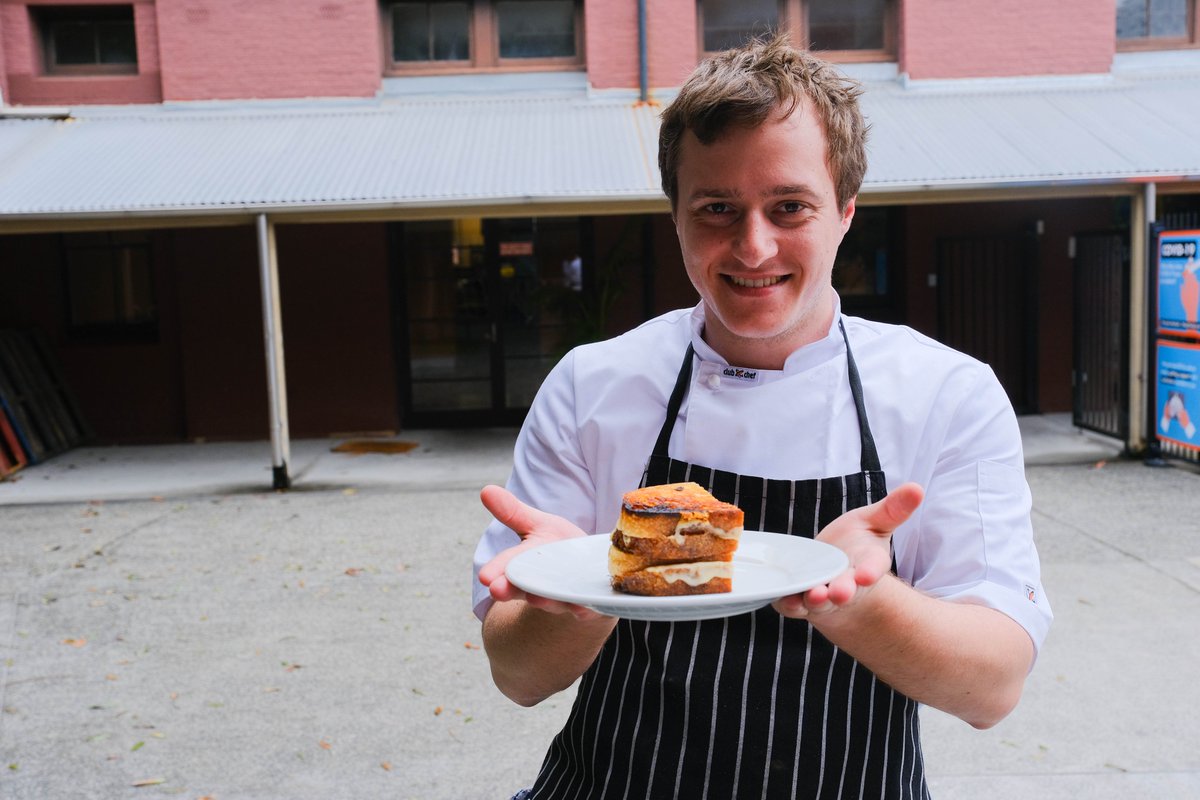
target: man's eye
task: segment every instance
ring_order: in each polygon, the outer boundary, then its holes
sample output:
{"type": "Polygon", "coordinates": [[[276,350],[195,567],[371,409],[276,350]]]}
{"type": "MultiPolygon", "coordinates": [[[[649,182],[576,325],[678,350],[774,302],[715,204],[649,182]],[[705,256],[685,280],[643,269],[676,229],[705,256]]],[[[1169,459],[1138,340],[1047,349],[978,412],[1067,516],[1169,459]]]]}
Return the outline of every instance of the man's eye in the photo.
{"type": "Polygon", "coordinates": [[[729,213],[732,210],[729,204],[722,202],[709,203],[705,208],[711,214],[721,215],[729,213]]]}
{"type": "Polygon", "coordinates": [[[794,201],[789,201],[781,204],[780,209],[787,214],[795,214],[800,212],[804,209],[801,203],[794,201]]]}

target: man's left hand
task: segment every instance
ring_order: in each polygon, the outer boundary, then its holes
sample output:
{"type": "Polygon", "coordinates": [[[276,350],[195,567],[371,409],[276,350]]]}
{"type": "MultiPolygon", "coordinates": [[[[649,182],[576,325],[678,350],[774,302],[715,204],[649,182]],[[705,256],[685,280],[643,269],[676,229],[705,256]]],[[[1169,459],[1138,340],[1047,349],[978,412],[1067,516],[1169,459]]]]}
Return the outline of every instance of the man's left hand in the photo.
{"type": "Polygon", "coordinates": [[[845,552],[849,560],[849,568],[827,584],[817,586],[803,593],[780,598],[772,605],[785,617],[806,618],[845,607],[859,600],[890,570],[892,561],[891,536],[895,529],[909,518],[923,500],[923,490],[917,483],[905,483],[878,502],[843,514],[819,533],[815,539],[834,545],[845,552]]]}

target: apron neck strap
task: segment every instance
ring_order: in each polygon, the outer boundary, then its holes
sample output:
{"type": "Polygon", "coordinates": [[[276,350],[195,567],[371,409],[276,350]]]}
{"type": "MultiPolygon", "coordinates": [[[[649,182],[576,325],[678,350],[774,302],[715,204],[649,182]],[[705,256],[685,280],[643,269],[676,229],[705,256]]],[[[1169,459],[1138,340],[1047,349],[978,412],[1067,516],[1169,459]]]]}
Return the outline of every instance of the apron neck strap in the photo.
{"type": "Polygon", "coordinates": [[[673,428],[689,386],[693,367],[694,346],[689,343],[671,395],[669,399],[665,419],[654,448],[653,455],[667,457],[668,445],[673,428]]]}
{"type": "Polygon", "coordinates": [[[853,356],[848,337],[843,321],[839,318],[839,325],[846,347],[846,351],[848,378],[859,421],[861,450],[860,455],[861,469],[865,472],[878,472],[882,471],[877,449],[870,428],[866,410],[860,376],[853,356]]]}

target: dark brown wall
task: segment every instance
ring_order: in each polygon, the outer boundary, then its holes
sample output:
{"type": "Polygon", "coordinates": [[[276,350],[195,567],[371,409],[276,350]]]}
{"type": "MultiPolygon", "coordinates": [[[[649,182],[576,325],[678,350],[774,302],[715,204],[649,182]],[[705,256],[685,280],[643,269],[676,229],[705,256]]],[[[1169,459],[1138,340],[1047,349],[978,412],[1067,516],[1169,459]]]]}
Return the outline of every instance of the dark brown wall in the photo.
{"type": "Polygon", "coordinates": [[[178,365],[178,334],[172,311],[174,290],[169,262],[170,244],[166,233],[151,234],[155,282],[161,317],[157,341],[86,340],[70,337],[66,327],[66,302],[59,235],[0,235],[0,327],[38,328],[48,336],[62,367],[67,386],[75,396],[87,423],[94,429],[97,444],[158,442],[178,439],[183,434],[182,399],[178,365]]]}
{"type": "MultiPolygon", "coordinates": [[[[392,431],[399,427],[391,328],[385,228],[378,224],[278,226],[277,236],[281,308],[290,431],[293,437],[322,437],[341,432],[392,431]]],[[[212,439],[264,439],[269,437],[269,409],[260,281],[255,231],[250,227],[175,231],[188,429],[191,436],[212,439]]]]}
{"type": "Polygon", "coordinates": [[[913,206],[905,209],[905,280],[907,324],[931,336],[937,336],[937,288],[928,286],[927,275],[937,272],[936,245],[940,236],[1004,234],[1030,230],[1041,219],[1045,227],[1038,244],[1038,410],[1046,413],[1072,410],[1071,374],[1073,357],[1072,263],[1068,255],[1068,238],[1075,233],[1113,228],[1120,220],[1112,200],[1099,198],[1062,201],[1010,202],[913,206]]]}
{"type": "Polygon", "coordinates": [[[178,289],[178,313],[181,341],[182,381],[186,405],[186,436],[191,439],[269,439],[268,401],[256,234],[251,226],[184,229],[173,230],[174,264],[178,289]]]}
{"type": "MultiPolygon", "coordinates": [[[[159,324],[157,341],[84,341],[71,338],[66,329],[65,297],[58,235],[0,236],[0,327],[38,327],[49,336],[71,388],[100,445],[196,440],[268,439],[270,433],[260,283],[255,229],[244,226],[164,230],[151,233],[159,324]]],[[[385,226],[370,225],[279,226],[277,234],[291,435],[322,437],[341,432],[392,431],[399,427],[391,328],[385,226]]]]}
{"type": "Polygon", "coordinates": [[[330,224],[280,227],[277,232],[290,420],[294,435],[321,437],[344,432],[393,431],[399,428],[395,359],[391,329],[386,230],[383,224],[330,224]]]}

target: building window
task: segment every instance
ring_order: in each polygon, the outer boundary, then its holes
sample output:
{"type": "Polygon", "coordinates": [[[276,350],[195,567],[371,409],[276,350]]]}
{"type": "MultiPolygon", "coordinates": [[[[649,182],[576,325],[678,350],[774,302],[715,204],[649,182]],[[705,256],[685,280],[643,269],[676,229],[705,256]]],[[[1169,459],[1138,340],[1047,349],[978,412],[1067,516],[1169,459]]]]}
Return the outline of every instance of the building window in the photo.
{"type": "Polygon", "coordinates": [[[702,51],[714,52],[740,45],[751,38],[779,30],[788,31],[794,43],[804,45],[834,61],[859,61],[890,60],[895,58],[895,0],[698,0],[702,51]]]}
{"type": "Polygon", "coordinates": [[[143,232],[105,232],[82,234],[64,234],[61,239],[67,302],[68,330],[74,338],[106,338],[111,337],[154,340],[157,336],[158,309],[155,300],[150,237],[143,232]]]}
{"type": "Polygon", "coordinates": [[[1195,46],[1200,40],[1196,15],[1197,0],[1117,0],[1116,17],[1117,41],[1119,49],[1162,49],[1195,46]]]}
{"type": "Polygon", "coordinates": [[[45,74],[56,75],[133,74],[137,72],[138,63],[133,8],[129,6],[44,6],[31,8],[41,44],[45,74]]]}
{"type": "Polygon", "coordinates": [[[475,70],[492,70],[573,68],[582,65],[581,3],[576,0],[408,0],[384,4],[387,64],[385,70],[389,74],[475,70]]]}

